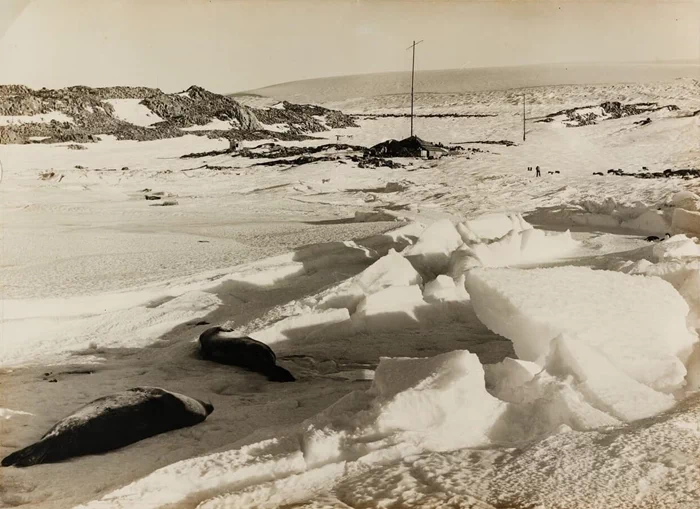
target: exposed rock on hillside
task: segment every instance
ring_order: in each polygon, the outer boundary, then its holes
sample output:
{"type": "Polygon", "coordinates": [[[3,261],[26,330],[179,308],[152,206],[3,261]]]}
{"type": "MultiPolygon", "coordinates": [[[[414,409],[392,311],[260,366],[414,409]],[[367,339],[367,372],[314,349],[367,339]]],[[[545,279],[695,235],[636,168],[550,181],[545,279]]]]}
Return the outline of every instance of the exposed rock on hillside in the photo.
{"type": "Polygon", "coordinates": [[[661,106],[654,102],[649,102],[629,104],[623,104],[617,101],[608,101],[596,106],[586,106],[568,109],[549,114],[544,118],[536,121],[539,122],[550,122],[558,120],[565,124],[568,127],[578,127],[595,124],[600,120],[614,119],[662,110],[675,111],[679,110],[678,106],[672,104],[661,106]]]}
{"type": "Polygon", "coordinates": [[[164,120],[164,124],[177,127],[190,127],[194,125],[206,125],[213,119],[229,121],[240,130],[261,130],[262,126],[251,110],[228,97],[213,93],[197,86],[192,86],[184,92],[179,94],[157,94],[146,97],[141,103],[147,107],[154,113],[164,120]]]}
{"type": "Polygon", "coordinates": [[[337,110],[333,110],[318,106],[294,104],[284,101],[275,107],[267,109],[252,109],[260,121],[267,125],[277,125],[282,124],[287,126],[291,132],[320,132],[335,128],[359,127],[352,118],[337,110]]]}
{"type": "Polygon", "coordinates": [[[19,85],[2,85],[0,89],[0,117],[5,117],[5,122],[0,122],[0,144],[21,143],[47,143],[66,142],[85,143],[98,141],[98,135],[112,135],[119,139],[143,141],[177,137],[189,134],[228,139],[232,141],[272,139],[283,140],[295,140],[310,139],[309,134],[326,131],[332,128],[356,126],[351,117],[337,111],[315,106],[284,103],[284,108],[254,109],[242,105],[233,99],[195,86],[176,94],[166,94],[158,89],[142,87],[114,87],[96,88],[77,86],[54,90],[45,89],[35,90],[19,85]]]}

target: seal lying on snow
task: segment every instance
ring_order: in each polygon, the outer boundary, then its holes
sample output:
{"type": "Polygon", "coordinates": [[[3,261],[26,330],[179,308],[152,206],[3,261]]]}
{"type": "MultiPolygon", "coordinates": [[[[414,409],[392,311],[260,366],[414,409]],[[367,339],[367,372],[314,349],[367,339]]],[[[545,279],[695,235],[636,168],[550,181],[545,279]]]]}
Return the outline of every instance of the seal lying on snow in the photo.
{"type": "Polygon", "coordinates": [[[248,337],[233,337],[230,332],[220,327],[213,327],[204,331],[199,337],[201,358],[224,364],[242,367],[266,375],[269,381],[284,382],[296,381],[294,377],[288,370],[276,365],[276,356],[270,347],[263,343],[248,337]]]}
{"type": "Polygon", "coordinates": [[[24,467],[44,463],[58,462],[76,456],[101,453],[120,448],[158,434],[200,423],[214,410],[212,405],[180,394],[153,387],[139,387],[97,399],[81,408],[55,425],[37,442],[2,459],[2,466],[24,467]]]}

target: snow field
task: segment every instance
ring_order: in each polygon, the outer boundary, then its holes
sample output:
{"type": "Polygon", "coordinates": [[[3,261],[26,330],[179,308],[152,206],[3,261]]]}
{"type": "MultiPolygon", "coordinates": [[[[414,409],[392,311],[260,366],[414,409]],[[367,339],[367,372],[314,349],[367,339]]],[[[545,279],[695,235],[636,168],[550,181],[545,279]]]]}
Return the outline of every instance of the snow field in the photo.
{"type": "Polygon", "coordinates": [[[28,115],[18,115],[14,116],[10,115],[0,115],[0,126],[13,125],[28,123],[49,123],[52,121],[66,122],[73,123],[73,119],[62,112],[56,111],[52,111],[44,114],[28,115]]]}
{"type": "Polygon", "coordinates": [[[114,109],[114,116],[119,119],[132,124],[144,127],[148,127],[164,120],[154,113],[146,106],[141,103],[141,99],[108,99],[104,101],[111,104],[114,109]]]}
{"type": "Polygon", "coordinates": [[[89,351],[98,356],[101,349],[118,347],[127,348],[145,347],[169,330],[184,322],[205,316],[218,307],[221,302],[215,295],[202,291],[189,291],[157,305],[143,304],[91,315],[73,316],[45,316],[7,320],[2,321],[3,339],[0,346],[0,366],[4,367],[44,361],[59,362],[66,359],[75,351],[89,351]]]}
{"type": "Polygon", "coordinates": [[[213,119],[205,125],[196,125],[180,129],[183,131],[195,131],[218,130],[230,130],[234,126],[234,122],[225,120],[217,119],[213,119]]]}

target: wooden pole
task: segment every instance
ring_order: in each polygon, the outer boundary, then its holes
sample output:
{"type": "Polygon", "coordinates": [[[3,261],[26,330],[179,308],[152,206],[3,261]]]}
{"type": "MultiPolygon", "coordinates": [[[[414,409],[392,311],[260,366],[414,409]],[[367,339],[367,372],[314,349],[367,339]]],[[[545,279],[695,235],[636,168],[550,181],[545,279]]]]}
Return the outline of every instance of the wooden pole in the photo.
{"type": "Polygon", "coordinates": [[[421,44],[422,40],[417,42],[414,40],[412,45],[405,49],[412,49],[412,63],[411,86],[411,103],[410,126],[410,136],[413,137],[414,129],[414,84],[415,62],[415,48],[417,44],[421,44]]]}
{"type": "Polygon", "coordinates": [[[410,135],[412,138],[413,134],[413,125],[414,103],[414,81],[415,59],[415,41],[413,41],[412,50],[412,64],[411,87],[411,119],[410,117],[411,122],[410,135]]]}
{"type": "Polygon", "coordinates": [[[525,141],[526,137],[526,126],[525,122],[526,114],[525,105],[526,97],[524,93],[523,95],[523,141],[525,141]]]}

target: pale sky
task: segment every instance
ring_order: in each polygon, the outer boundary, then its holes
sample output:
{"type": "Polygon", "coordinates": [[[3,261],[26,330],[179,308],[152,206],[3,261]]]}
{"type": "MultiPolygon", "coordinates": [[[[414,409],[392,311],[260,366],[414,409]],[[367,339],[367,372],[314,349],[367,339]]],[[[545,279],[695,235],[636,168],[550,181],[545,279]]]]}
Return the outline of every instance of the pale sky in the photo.
{"type": "Polygon", "coordinates": [[[417,69],[440,69],[552,63],[700,60],[700,3],[694,0],[678,1],[665,0],[587,1],[355,0],[0,0],[0,83],[18,83],[36,87],[56,88],[71,85],[141,85],[158,87],[170,93],[197,84],[220,93],[236,92],[288,81],[320,77],[410,69],[410,51],[404,51],[413,39],[426,41],[418,47],[417,69]]]}

